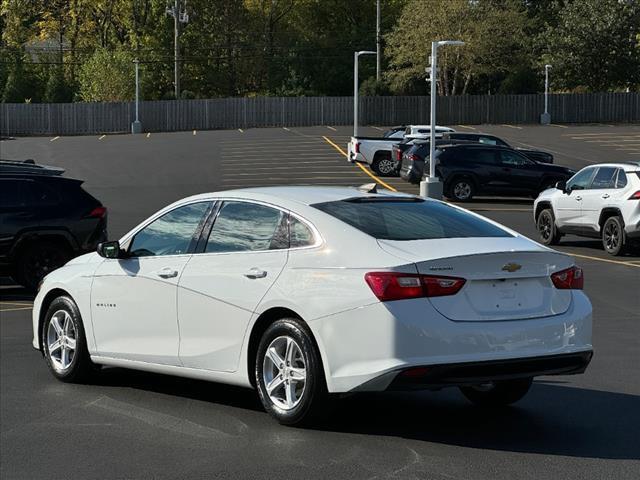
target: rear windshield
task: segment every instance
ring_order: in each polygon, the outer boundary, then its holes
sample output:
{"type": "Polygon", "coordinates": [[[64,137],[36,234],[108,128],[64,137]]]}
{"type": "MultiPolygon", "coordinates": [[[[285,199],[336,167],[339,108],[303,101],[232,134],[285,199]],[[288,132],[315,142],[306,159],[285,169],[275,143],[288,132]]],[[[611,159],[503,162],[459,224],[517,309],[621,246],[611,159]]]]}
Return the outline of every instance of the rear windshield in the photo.
{"type": "Polygon", "coordinates": [[[402,241],[447,238],[487,237],[513,237],[508,232],[482,219],[443,203],[420,200],[378,199],[374,198],[364,200],[359,199],[320,203],[312,206],[378,239],[402,241]]]}

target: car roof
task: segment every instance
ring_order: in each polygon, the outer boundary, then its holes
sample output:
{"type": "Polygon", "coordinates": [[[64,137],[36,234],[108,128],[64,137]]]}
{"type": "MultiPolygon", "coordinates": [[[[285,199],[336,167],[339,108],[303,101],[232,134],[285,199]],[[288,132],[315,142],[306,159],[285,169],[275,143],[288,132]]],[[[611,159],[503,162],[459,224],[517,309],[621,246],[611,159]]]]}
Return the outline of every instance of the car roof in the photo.
{"type": "Polygon", "coordinates": [[[220,198],[254,200],[275,204],[286,208],[288,204],[295,205],[307,205],[358,198],[416,198],[412,195],[379,188],[376,193],[369,193],[354,187],[306,186],[272,186],[270,187],[258,187],[228,190],[197,195],[190,197],[184,201],[203,200],[214,198],[220,198]]]}
{"type": "Polygon", "coordinates": [[[65,171],[63,168],[38,164],[37,165],[33,159],[19,160],[12,160],[0,159],[0,174],[23,174],[40,175],[57,176],[62,175],[65,171]]]}
{"type": "Polygon", "coordinates": [[[622,168],[626,172],[634,172],[640,170],[640,161],[622,161],[618,162],[609,162],[601,163],[590,165],[583,168],[596,167],[605,167],[622,168]]]}

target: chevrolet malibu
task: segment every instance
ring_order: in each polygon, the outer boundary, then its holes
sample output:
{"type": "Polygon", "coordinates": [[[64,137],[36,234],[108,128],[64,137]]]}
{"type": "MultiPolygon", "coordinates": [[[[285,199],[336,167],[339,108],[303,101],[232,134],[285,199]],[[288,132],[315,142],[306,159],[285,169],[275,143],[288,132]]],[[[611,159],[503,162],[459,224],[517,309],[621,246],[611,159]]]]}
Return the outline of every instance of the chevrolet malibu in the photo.
{"type": "Polygon", "coordinates": [[[78,258],[46,276],[41,286],[33,308],[33,346],[41,351],[54,377],[67,382],[82,382],[101,365],[123,367],[239,385],[256,389],[266,410],[284,425],[317,420],[335,395],[346,392],[433,389],[455,386],[474,404],[494,406],[514,403],[527,393],[535,376],[583,373],[592,357],[591,305],[583,290],[583,272],[568,256],[542,246],[483,217],[447,203],[370,188],[270,187],[198,195],[178,201],[155,214],[118,240],[100,244],[98,251],[78,258]]]}

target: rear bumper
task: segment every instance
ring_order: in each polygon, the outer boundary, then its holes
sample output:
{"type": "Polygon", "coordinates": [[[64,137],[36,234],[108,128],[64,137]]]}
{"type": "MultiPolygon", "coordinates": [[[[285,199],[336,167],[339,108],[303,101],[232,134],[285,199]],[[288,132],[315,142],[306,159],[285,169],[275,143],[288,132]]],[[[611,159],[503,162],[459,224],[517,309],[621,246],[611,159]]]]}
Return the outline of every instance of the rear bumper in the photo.
{"type": "Polygon", "coordinates": [[[436,387],[473,385],[495,381],[534,377],[544,375],[565,375],[580,374],[584,372],[589,364],[593,355],[592,350],[575,353],[518,359],[511,359],[470,363],[447,364],[421,367],[415,367],[396,372],[386,390],[405,390],[426,389],[436,387]]]}

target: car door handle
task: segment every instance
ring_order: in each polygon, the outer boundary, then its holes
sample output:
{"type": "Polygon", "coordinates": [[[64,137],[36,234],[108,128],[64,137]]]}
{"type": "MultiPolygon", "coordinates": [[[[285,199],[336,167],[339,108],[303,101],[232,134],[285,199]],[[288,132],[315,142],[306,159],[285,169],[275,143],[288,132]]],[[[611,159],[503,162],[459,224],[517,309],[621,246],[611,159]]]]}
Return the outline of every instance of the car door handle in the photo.
{"type": "Polygon", "coordinates": [[[580,196],[578,196],[574,199],[577,201],[581,201],[582,199],[582,197],[580,196]]]}
{"type": "Polygon", "coordinates": [[[172,278],[176,277],[178,275],[178,271],[170,267],[165,267],[158,271],[157,274],[158,276],[165,279],[172,278]]]}
{"type": "Polygon", "coordinates": [[[610,195],[606,193],[601,196],[603,197],[601,198],[606,199],[610,197],[610,195]]]}
{"type": "Polygon", "coordinates": [[[256,279],[263,278],[267,276],[267,272],[258,268],[254,267],[244,274],[245,277],[252,279],[256,279]]]}

